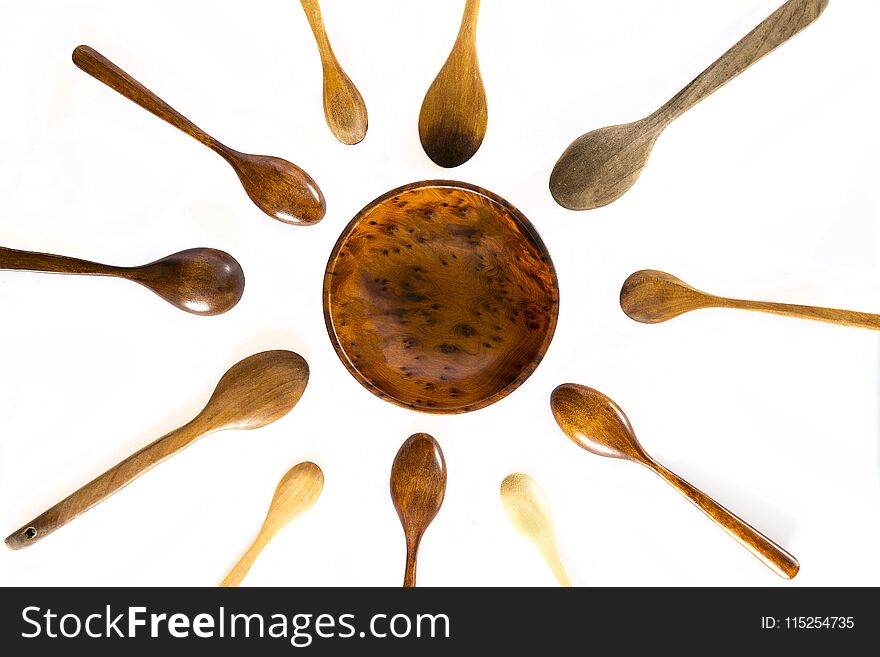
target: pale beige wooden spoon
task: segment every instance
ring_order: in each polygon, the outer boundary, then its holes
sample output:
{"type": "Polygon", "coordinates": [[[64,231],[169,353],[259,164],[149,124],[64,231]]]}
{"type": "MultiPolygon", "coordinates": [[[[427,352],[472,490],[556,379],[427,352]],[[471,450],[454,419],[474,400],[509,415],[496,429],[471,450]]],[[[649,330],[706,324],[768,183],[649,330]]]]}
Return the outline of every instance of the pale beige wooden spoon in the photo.
{"type": "Polygon", "coordinates": [[[542,492],[533,479],[526,474],[514,473],[507,476],[502,482],[500,492],[503,505],[508,516],[516,529],[534,543],[543,556],[561,586],[570,588],[571,584],[557,550],[555,536],[548,504],[542,492]]]}
{"type": "Polygon", "coordinates": [[[582,135],[566,149],[552,171],[549,187],[554,199],[563,207],[573,210],[587,210],[607,205],[622,196],[636,182],[645,166],[656,139],[671,122],[767,54],[787,41],[817,19],[827,6],[829,0],[789,0],[657,111],[645,118],[635,122],[598,129],[582,135]]]}
{"type": "Polygon", "coordinates": [[[262,527],[253,543],[221,583],[220,587],[232,587],[240,584],[263,549],[274,536],[288,524],[312,508],[322,491],[324,482],[323,472],[316,464],[307,461],[297,465],[288,471],[278,484],[262,527]]]}
{"type": "Polygon", "coordinates": [[[665,272],[653,270],[642,270],[630,275],[624,283],[620,293],[620,304],[623,311],[632,319],[642,323],[653,324],[663,322],[689,311],[706,308],[728,308],[756,311],[853,327],[880,330],[880,315],[846,310],[772,302],[743,300],[717,296],[700,291],[674,276],[665,272]]]}
{"type": "Polygon", "coordinates": [[[361,94],[340,65],[332,49],[327,35],[318,0],[300,0],[317,43],[322,63],[323,77],[323,104],[326,122],[331,131],[340,142],[349,145],[357,144],[364,139],[368,126],[367,109],[361,94]]]}

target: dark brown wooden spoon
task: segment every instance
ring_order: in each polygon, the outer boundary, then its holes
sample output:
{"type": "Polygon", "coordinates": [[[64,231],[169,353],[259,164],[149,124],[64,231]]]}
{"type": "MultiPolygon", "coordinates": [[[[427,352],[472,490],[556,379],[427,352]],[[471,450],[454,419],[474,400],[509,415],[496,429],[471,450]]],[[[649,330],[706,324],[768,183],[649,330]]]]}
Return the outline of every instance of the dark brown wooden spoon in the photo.
{"type": "Polygon", "coordinates": [[[326,207],[323,195],[316,183],[307,173],[297,166],[281,158],[243,153],[228,147],[205,132],[109,60],[89,46],[80,45],[73,52],[73,62],[81,69],[145,109],[191,136],[221,156],[233,167],[249,197],[263,212],[284,223],[306,225],[318,222],[324,217],[326,207]]]}
{"type": "Polygon", "coordinates": [[[142,474],[203,436],[223,430],[250,430],[262,427],[283,417],[296,405],[304,391],[309,377],[309,366],[302,357],[291,351],[276,350],[255,354],[237,363],[224,374],[204,409],[190,422],[148,445],[82,487],[6,538],[5,543],[10,549],[20,549],[30,546],[69,522],[122,488],[142,474]]]}
{"type": "Polygon", "coordinates": [[[788,552],[756,529],[659,463],[646,453],[640,444],[628,419],[620,407],[607,396],[589,387],[571,383],[558,386],[551,394],[551,408],[558,425],[578,446],[597,455],[627,460],[641,464],[657,474],[678,491],[726,532],[767,566],[783,578],[792,579],[799,570],[798,561],[788,552]]]}
{"type": "Polygon", "coordinates": [[[654,270],[642,270],[629,276],[622,286],[620,297],[621,309],[632,319],[642,323],[653,324],[663,322],[689,311],[705,308],[728,308],[754,311],[825,322],[852,327],[880,330],[880,315],[855,311],[772,302],[743,300],[716,296],[701,291],[670,274],[654,270]]]}
{"type": "Polygon", "coordinates": [[[416,433],[406,440],[400,448],[393,462],[390,480],[391,497],[405,533],[407,554],[403,587],[415,587],[418,550],[423,534],[438,513],[444,499],[447,479],[445,460],[440,446],[432,436],[424,433],[416,433]]]}
{"type": "Polygon", "coordinates": [[[0,246],[0,269],[117,277],[139,283],[181,310],[199,315],[216,315],[226,312],[236,305],[241,298],[245,285],[244,274],[238,262],[230,255],[222,251],[208,248],[195,248],[176,253],[146,265],[135,267],[120,267],[101,264],[64,256],[16,250],[0,246]]]}
{"type": "Polygon", "coordinates": [[[587,210],[601,207],[614,201],[627,192],[641,175],[656,140],[666,127],[689,109],[815,21],[827,6],[829,0],[789,0],[657,111],[645,118],[635,122],[598,129],[580,136],[566,149],[552,171],[549,186],[554,199],[563,207],[573,210],[587,210]]]}
{"type": "Polygon", "coordinates": [[[488,118],[486,95],[482,80],[477,56],[476,31],[480,0],[467,0],[460,29],[451,53],[427,92],[421,107],[418,126],[420,139],[426,154],[438,165],[447,168],[457,167],[471,158],[479,148],[486,133],[488,118]]]}

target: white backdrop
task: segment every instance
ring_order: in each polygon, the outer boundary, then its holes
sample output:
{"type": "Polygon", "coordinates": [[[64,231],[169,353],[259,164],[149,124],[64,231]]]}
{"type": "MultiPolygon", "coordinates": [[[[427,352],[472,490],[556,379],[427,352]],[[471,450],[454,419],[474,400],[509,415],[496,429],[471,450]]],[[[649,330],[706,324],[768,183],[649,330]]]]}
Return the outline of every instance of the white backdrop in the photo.
{"type": "Polygon", "coordinates": [[[184,248],[213,245],[240,260],[248,280],[244,298],[230,313],[212,319],[186,315],[127,281],[0,271],[0,532],[5,535],[143,445],[191,418],[204,404],[222,373],[240,358],[271,347],[295,349],[312,365],[309,387],[293,413],[261,431],[220,433],[198,442],[39,544],[18,553],[0,548],[0,582],[9,585],[216,585],[259,530],[277,481],[292,464],[312,459],[325,470],[325,491],[315,508],[270,543],[245,585],[400,585],[405,541],[387,489],[391,461],[411,433],[428,431],[442,443],[449,471],[446,503],[423,540],[419,564],[420,585],[553,585],[552,575],[532,546],[514,531],[503,511],[497,490],[504,475],[520,470],[535,477],[552,506],[561,555],[577,585],[786,585],[659,479],[640,467],[583,453],[559,431],[548,409],[549,393],[557,383],[578,381],[607,393],[625,409],[648,452],[792,551],[802,571],[790,585],[880,585],[879,337],[872,332],[742,312],[706,310],[654,327],[631,322],[618,307],[619,286],[633,270],[658,267],[715,293],[880,312],[880,131],[880,63],[875,36],[880,4],[871,0],[835,0],[815,24],[676,122],[661,137],[641,181],[618,202],[597,211],[575,214],[555,205],[546,187],[551,168],[569,141],[589,129],[636,119],[656,108],[777,7],[780,0],[484,1],[478,25],[479,53],[491,113],[485,141],[473,160],[450,172],[436,167],[421,150],[416,123],[422,98],[453,44],[464,2],[324,0],[323,11],[333,48],[369,105],[370,129],[362,145],[341,146],[323,123],[319,56],[302,10],[295,0],[217,1],[1,0],[0,16],[0,244],[121,264],[142,264],[184,248]],[[505,196],[531,219],[548,245],[560,276],[561,310],[556,337],[541,367],[517,392],[489,408],[461,416],[428,416],[392,406],[363,389],[336,358],[323,324],[320,287],[327,257],[342,227],[367,202],[397,185],[428,178],[462,179],[505,196]],[[80,42],[92,45],[209,132],[239,150],[283,156],[309,171],[327,195],[328,216],[314,228],[289,227],[261,215],[223,160],[74,67],[69,54],[80,42]]]}

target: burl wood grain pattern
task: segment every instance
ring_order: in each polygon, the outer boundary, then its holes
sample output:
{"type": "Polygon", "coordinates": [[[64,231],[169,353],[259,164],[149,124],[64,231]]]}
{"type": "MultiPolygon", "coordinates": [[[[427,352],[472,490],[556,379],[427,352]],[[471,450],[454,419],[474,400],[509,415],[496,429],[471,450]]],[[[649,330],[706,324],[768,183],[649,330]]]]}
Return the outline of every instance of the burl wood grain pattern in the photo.
{"type": "Polygon", "coordinates": [[[0,269],[116,277],[139,283],[179,309],[198,315],[217,315],[228,311],[238,303],[244,291],[245,279],[239,263],[229,254],[215,249],[203,248],[190,249],[167,256],[150,264],[134,267],[122,267],[106,265],[65,256],[24,251],[0,247],[0,269]]]}
{"type": "Polygon", "coordinates": [[[558,425],[578,446],[597,455],[627,460],[641,464],[661,477],[733,538],[778,575],[787,579],[793,578],[799,570],[799,563],[790,553],[730,511],[677,475],[668,470],[647,454],[639,443],[628,419],[620,407],[607,396],[591,388],[577,384],[562,384],[551,393],[551,408],[558,425]]]}
{"type": "Polygon", "coordinates": [[[589,210],[609,204],[624,194],[636,182],[645,166],[656,139],[670,123],[696,104],[815,21],[827,6],[829,0],[789,0],[662,107],[648,117],[632,123],[607,127],[587,133],[574,141],[561,156],[551,174],[550,189],[555,200],[564,207],[574,210],[589,210]]]}
{"type": "Polygon", "coordinates": [[[73,52],[72,59],[76,66],[143,108],[189,135],[218,154],[232,166],[250,199],[264,212],[276,220],[289,224],[306,225],[316,223],[324,217],[326,206],[323,195],[316,183],[305,171],[290,162],[277,157],[242,153],[223,144],[197,126],[112,62],[89,46],[80,45],[73,52]]]}
{"type": "Polygon", "coordinates": [[[528,220],[505,200],[477,187],[460,182],[430,181],[409,184],[384,195],[364,208],[344,230],[331,255],[324,281],[324,311],[327,328],[339,357],[357,380],[377,395],[399,405],[430,413],[461,413],[484,407],[509,394],[534,371],[550,344],[558,317],[558,291],[556,273],[544,244],[528,220]]]}
{"type": "Polygon", "coordinates": [[[729,308],[756,311],[853,327],[880,330],[880,315],[854,311],[782,303],[734,299],[708,294],[694,288],[671,274],[654,270],[642,270],[629,276],[623,285],[620,294],[620,304],[623,311],[633,320],[644,323],[653,324],[663,322],[693,310],[705,308],[729,308]]]}
{"type": "Polygon", "coordinates": [[[439,166],[449,168],[459,166],[471,158],[479,148],[486,133],[488,118],[487,101],[477,56],[476,31],[480,0],[467,0],[460,30],[449,56],[425,96],[420,112],[418,128],[420,139],[426,154],[439,166]]]}
{"type": "Polygon", "coordinates": [[[349,145],[357,144],[364,139],[368,126],[367,109],[361,94],[340,65],[331,46],[327,35],[318,0],[300,0],[317,43],[321,59],[323,76],[323,105],[326,122],[331,131],[340,142],[349,145]]]}
{"type": "Polygon", "coordinates": [[[262,427],[286,415],[298,402],[308,382],[309,370],[306,361],[294,352],[277,350],[258,353],[239,362],[224,374],[204,409],[190,422],[153,442],[96,478],[6,538],[5,543],[9,548],[18,549],[30,546],[69,522],[122,488],[142,474],[203,436],[223,430],[250,430],[262,427]]]}
{"type": "Polygon", "coordinates": [[[256,559],[272,538],[287,525],[312,508],[323,490],[324,478],[321,468],[315,464],[307,461],[296,465],[287,472],[278,484],[262,527],[255,540],[221,583],[221,587],[237,587],[247,574],[256,559]]]}
{"type": "Polygon", "coordinates": [[[532,542],[539,550],[559,583],[563,587],[570,587],[571,583],[557,550],[555,535],[548,502],[540,488],[532,478],[522,473],[509,474],[501,483],[500,494],[504,508],[511,522],[517,530],[532,542]]]}
{"type": "Polygon", "coordinates": [[[415,587],[418,551],[424,533],[439,511],[445,496],[447,477],[445,460],[440,446],[432,436],[424,433],[417,433],[409,437],[400,448],[393,462],[390,479],[390,489],[392,500],[399,517],[406,538],[406,563],[403,587],[415,587]]]}

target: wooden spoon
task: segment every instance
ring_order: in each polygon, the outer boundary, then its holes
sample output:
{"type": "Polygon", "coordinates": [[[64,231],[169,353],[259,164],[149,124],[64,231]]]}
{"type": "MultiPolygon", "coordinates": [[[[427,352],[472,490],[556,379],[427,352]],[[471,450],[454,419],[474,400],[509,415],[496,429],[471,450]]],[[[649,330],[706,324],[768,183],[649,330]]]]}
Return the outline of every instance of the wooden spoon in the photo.
{"type": "Polygon", "coordinates": [[[501,484],[501,497],[506,513],[517,530],[533,542],[542,554],[561,586],[570,588],[571,584],[556,548],[555,533],[553,527],[548,504],[542,492],[533,479],[526,474],[514,473],[507,476],[501,484]]]}
{"type": "Polygon", "coordinates": [[[322,63],[323,77],[323,103],[326,122],[334,135],[340,142],[350,145],[357,144],[364,139],[368,126],[367,108],[360,93],[340,65],[333,51],[327,36],[318,0],[300,0],[317,43],[322,63]]]}
{"type": "Polygon", "coordinates": [[[312,508],[322,491],[324,482],[323,473],[319,466],[311,462],[303,462],[290,469],[279,482],[260,532],[253,543],[221,583],[220,587],[234,587],[240,584],[263,549],[274,536],[288,524],[312,508]]]}
{"type": "Polygon", "coordinates": [[[417,433],[408,438],[400,448],[393,462],[390,480],[391,497],[405,533],[407,554],[403,587],[415,587],[417,555],[422,536],[440,509],[445,495],[447,477],[445,460],[440,446],[432,436],[424,433],[417,433]]]}
{"type": "Polygon", "coordinates": [[[316,223],[324,217],[326,207],[323,195],[314,180],[304,171],[288,161],[275,157],[242,153],[226,146],[202,130],[121,69],[89,46],[80,45],[72,53],[73,62],[84,71],[150,112],[186,133],[221,156],[233,167],[249,197],[266,214],[285,223],[304,225],[316,223]]]}
{"type": "Polygon", "coordinates": [[[439,166],[447,168],[457,167],[471,158],[479,148],[486,133],[488,117],[486,96],[480,72],[476,46],[476,29],[480,0],[466,0],[463,20],[451,53],[427,92],[420,110],[419,123],[419,136],[426,154],[439,166]]]}
{"type": "Polygon", "coordinates": [[[664,272],[653,270],[642,270],[629,276],[622,286],[620,297],[621,308],[633,320],[649,324],[660,323],[692,310],[713,307],[749,310],[867,329],[880,330],[880,315],[853,311],[771,302],[740,300],[707,294],[690,286],[676,277],[664,272]]]}
{"type": "Polygon", "coordinates": [[[750,525],[687,482],[665,468],[646,453],[639,443],[626,415],[614,401],[596,390],[577,384],[564,384],[557,387],[551,394],[551,406],[555,419],[564,432],[583,449],[598,455],[637,462],[658,474],[726,532],[767,566],[783,578],[792,579],[799,570],[798,561],[784,549],[750,525]]]}
{"type": "Polygon", "coordinates": [[[238,303],[244,291],[245,279],[239,263],[230,255],[222,251],[208,248],[191,249],[173,254],[149,264],[137,267],[116,267],[63,256],[23,251],[0,247],[0,269],[106,276],[117,277],[136,282],[149,289],[179,309],[198,315],[217,315],[228,311],[238,303]]]}
{"type": "Polygon", "coordinates": [[[589,210],[609,204],[624,194],[637,180],[646,164],[652,148],[658,136],[672,121],[770,52],[784,43],[818,18],[828,4],[828,0],[789,0],[661,108],[649,116],[633,123],[608,127],[590,132],[576,139],[561,156],[551,174],[550,191],[559,204],[571,210],[589,210]]]}
{"type": "Polygon", "coordinates": [[[305,360],[295,352],[276,350],[255,354],[237,363],[224,374],[205,408],[190,422],[148,445],[93,480],[6,538],[5,544],[14,550],[28,547],[53,532],[122,488],[142,474],[203,436],[223,430],[249,430],[259,428],[271,423],[287,414],[299,400],[308,382],[309,369],[305,360]]]}

